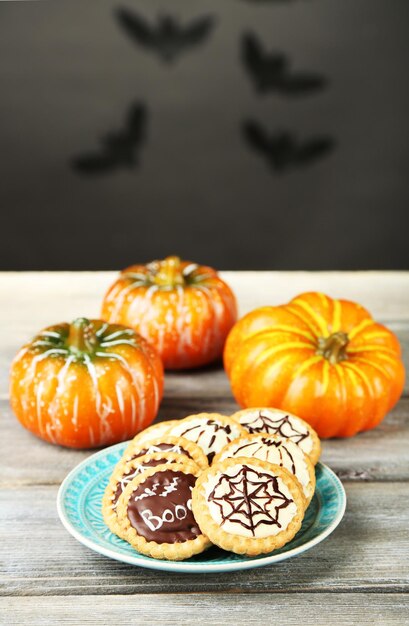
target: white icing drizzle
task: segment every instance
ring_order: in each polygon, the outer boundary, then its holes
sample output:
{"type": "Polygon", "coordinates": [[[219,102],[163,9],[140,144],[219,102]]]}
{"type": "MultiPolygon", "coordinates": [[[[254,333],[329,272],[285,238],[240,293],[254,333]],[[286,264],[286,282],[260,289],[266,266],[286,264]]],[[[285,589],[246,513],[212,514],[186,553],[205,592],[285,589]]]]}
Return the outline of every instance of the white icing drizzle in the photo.
{"type": "Polygon", "coordinates": [[[162,493],[158,494],[160,498],[161,497],[165,497],[170,493],[174,491],[177,491],[178,484],[180,480],[179,481],[179,477],[175,476],[173,478],[171,483],[164,485],[164,489],[162,493]]]}
{"type": "Polygon", "coordinates": [[[157,489],[160,485],[160,483],[159,482],[152,484],[152,488],[145,487],[144,491],[139,495],[135,496],[134,497],[134,501],[138,501],[151,496],[155,496],[156,494],[157,489]]]}
{"type": "Polygon", "coordinates": [[[169,453],[184,454],[184,452],[181,447],[177,444],[173,444],[171,448],[167,448],[166,450],[162,450],[159,446],[160,445],[151,445],[149,446],[144,454],[153,454],[159,452],[169,453]]]}

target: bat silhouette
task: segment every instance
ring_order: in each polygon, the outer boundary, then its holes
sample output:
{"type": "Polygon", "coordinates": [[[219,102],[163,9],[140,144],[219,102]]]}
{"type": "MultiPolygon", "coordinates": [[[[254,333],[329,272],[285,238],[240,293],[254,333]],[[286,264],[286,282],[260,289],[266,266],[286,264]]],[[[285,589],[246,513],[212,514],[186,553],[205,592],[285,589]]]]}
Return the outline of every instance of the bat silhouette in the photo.
{"type": "Polygon", "coordinates": [[[303,95],[324,88],[327,82],[325,78],[316,74],[305,72],[292,72],[288,58],[283,53],[266,53],[257,38],[252,34],[245,34],[242,40],[242,61],[256,88],[260,92],[276,91],[284,95],[290,96],[303,95]]]}
{"type": "Polygon", "coordinates": [[[122,130],[111,132],[102,137],[100,141],[102,145],[98,151],[82,154],[72,159],[72,167],[79,173],[85,175],[101,174],[111,172],[123,167],[131,168],[135,167],[139,164],[138,157],[138,152],[144,143],[146,136],[147,112],[146,107],[141,103],[136,103],[129,108],[125,124],[122,130]]]}
{"type": "Polygon", "coordinates": [[[293,168],[307,165],[323,157],[334,149],[335,143],[331,137],[325,136],[315,136],[301,143],[291,132],[281,131],[271,135],[258,123],[252,120],[249,120],[243,123],[243,134],[246,141],[251,148],[266,158],[271,168],[279,172],[293,168]]]}
{"type": "Polygon", "coordinates": [[[172,62],[185,51],[204,42],[209,35],[214,25],[214,18],[210,16],[204,16],[196,19],[185,25],[180,25],[176,19],[168,15],[159,16],[156,24],[152,25],[142,17],[126,8],[120,8],[115,11],[116,19],[123,30],[134,42],[157,54],[165,62],[172,62]]]}

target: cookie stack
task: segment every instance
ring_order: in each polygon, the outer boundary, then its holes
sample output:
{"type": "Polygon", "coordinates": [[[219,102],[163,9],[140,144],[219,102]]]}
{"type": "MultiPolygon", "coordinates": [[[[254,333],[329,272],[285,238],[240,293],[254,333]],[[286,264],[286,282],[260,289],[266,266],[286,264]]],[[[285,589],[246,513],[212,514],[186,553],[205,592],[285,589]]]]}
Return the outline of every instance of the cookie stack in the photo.
{"type": "Polygon", "coordinates": [[[200,553],[213,544],[238,554],[253,556],[273,551],[289,542],[298,531],[315,489],[315,465],[320,455],[320,440],[311,426],[296,416],[272,408],[253,408],[237,412],[230,417],[214,413],[191,415],[181,420],[161,422],[139,433],[129,444],[113,472],[104,494],[102,510],[105,522],[112,532],[128,542],[140,553],[159,559],[183,560],[200,553]]]}

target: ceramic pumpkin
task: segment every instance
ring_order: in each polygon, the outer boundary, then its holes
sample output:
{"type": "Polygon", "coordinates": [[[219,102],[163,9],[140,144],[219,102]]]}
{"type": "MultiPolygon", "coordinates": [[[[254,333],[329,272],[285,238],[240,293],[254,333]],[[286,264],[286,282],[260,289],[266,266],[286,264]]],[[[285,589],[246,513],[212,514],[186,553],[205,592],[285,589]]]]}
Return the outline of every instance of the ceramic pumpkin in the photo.
{"type": "Polygon", "coordinates": [[[163,368],[160,358],[152,347],[133,330],[119,325],[111,325],[100,320],[88,320],[81,318],[70,324],[64,323],[48,327],[41,332],[16,355],[11,368],[10,394],[12,407],[19,421],[31,432],[49,442],[75,448],[93,448],[128,439],[150,424],[156,416],[163,390],[163,368]]]}
{"type": "Polygon", "coordinates": [[[233,328],[227,340],[224,353],[225,368],[230,380],[234,396],[242,407],[269,406],[285,410],[300,417],[311,424],[321,437],[348,436],[375,427],[398,400],[403,390],[405,373],[399,343],[395,335],[384,326],[374,321],[369,313],[361,305],[345,300],[334,300],[320,293],[303,293],[285,305],[259,308],[243,317],[233,328]]]}
{"type": "Polygon", "coordinates": [[[154,261],[146,265],[135,265],[123,270],[104,298],[102,309],[102,318],[110,322],[117,322],[132,327],[154,345],[162,358],[165,368],[173,369],[190,368],[201,366],[221,357],[226,337],[237,318],[237,313],[235,297],[231,290],[212,268],[181,260],[177,257],[169,257],[161,261],[154,261]]]}

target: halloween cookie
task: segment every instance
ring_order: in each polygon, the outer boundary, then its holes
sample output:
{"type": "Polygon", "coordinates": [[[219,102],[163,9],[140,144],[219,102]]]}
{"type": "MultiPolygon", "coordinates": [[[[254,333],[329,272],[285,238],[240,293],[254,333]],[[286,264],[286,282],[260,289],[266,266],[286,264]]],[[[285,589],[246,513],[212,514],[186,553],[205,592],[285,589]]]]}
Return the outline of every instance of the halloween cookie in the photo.
{"type": "Polygon", "coordinates": [[[321,448],[320,440],[316,432],[307,422],[296,416],[281,410],[267,407],[265,408],[250,408],[236,412],[231,417],[238,422],[251,434],[268,433],[266,434],[277,435],[290,440],[297,444],[308,455],[315,466],[320,456],[321,448]]]}
{"type": "Polygon", "coordinates": [[[315,472],[314,467],[309,457],[294,443],[288,439],[284,439],[275,435],[249,435],[248,435],[235,440],[228,445],[215,457],[214,462],[216,463],[230,457],[250,457],[276,464],[284,468],[294,475],[300,484],[306,500],[306,504],[308,505],[315,491],[315,472]]]}
{"type": "Polygon", "coordinates": [[[226,416],[215,413],[202,413],[191,415],[179,421],[169,429],[167,434],[186,438],[198,444],[207,456],[209,463],[211,463],[215,455],[225,446],[236,438],[246,434],[245,429],[236,421],[226,416]]]}
{"type": "Polygon", "coordinates": [[[178,463],[158,466],[149,469],[141,475],[133,479],[127,486],[120,497],[117,506],[118,520],[123,536],[138,552],[157,559],[182,560],[198,554],[211,545],[210,541],[201,531],[192,511],[191,500],[192,490],[201,471],[195,463],[188,461],[184,463],[178,463]]]}
{"type": "Polygon", "coordinates": [[[201,529],[213,543],[225,550],[249,556],[267,553],[281,547],[294,537],[301,525],[304,514],[304,499],[297,483],[288,471],[276,465],[256,459],[241,457],[228,459],[214,464],[199,477],[193,490],[192,501],[193,512],[201,529]]]}
{"type": "Polygon", "coordinates": [[[164,453],[159,451],[158,453],[144,455],[128,461],[121,460],[115,468],[106,487],[102,503],[102,510],[103,518],[106,524],[113,533],[123,538],[123,534],[118,523],[117,510],[118,499],[127,486],[133,479],[142,474],[147,470],[158,465],[189,462],[188,456],[169,452],[164,453]]]}
{"type": "Polygon", "coordinates": [[[181,454],[194,461],[197,465],[203,469],[208,468],[208,463],[206,455],[200,447],[192,441],[181,437],[163,435],[163,436],[147,441],[131,441],[123,455],[123,460],[130,460],[146,454],[164,453],[162,454],[172,453],[181,454]]]}

